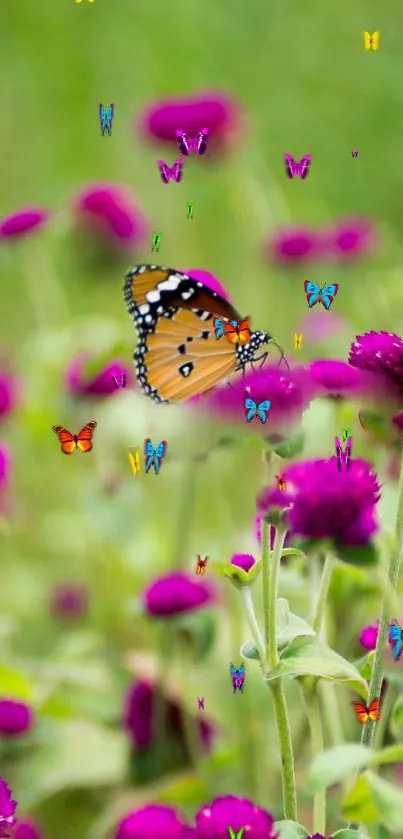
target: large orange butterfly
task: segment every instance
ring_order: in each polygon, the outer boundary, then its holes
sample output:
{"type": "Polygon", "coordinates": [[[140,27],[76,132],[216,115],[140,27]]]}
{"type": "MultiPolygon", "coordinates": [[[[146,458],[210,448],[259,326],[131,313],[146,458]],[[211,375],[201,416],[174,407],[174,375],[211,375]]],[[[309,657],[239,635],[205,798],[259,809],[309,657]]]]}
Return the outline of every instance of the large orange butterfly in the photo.
{"type": "Polygon", "coordinates": [[[90,451],[93,447],[92,442],[93,432],[97,426],[97,422],[91,421],[82,428],[80,432],[76,435],[71,434],[68,430],[61,426],[52,426],[52,430],[56,433],[61,443],[61,451],[67,455],[71,455],[75,450],[77,448],[86,453],[90,451]]]}
{"type": "Polygon", "coordinates": [[[363,705],[357,702],[353,702],[351,703],[354,708],[357,720],[362,724],[366,723],[370,720],[374,721],[379,720],[380,714],[379,703],[379,699],[374,699],[369,706],[363,705]]]}
{"type": "Polygon", "coordinates": [[[138,342],[134,356],[137,378],[144,393],[157,403],[182,401],[209,390],[234,372],[245,369],[247,365],[259,360],[264,363],[268,353],[257,356],[258,350],[268,342],[276,343],[270,334],[260,331],[250,332],[247,343],[223,341],[217,341],[214,332],[214,319],[220,318],[225,323],[242,322],[240,316],[230,303],[202,283],[181,272],[159,266],[139,265],[130,270],[125,279],[124,288],[125,300],[138,332],[138,342]]]}

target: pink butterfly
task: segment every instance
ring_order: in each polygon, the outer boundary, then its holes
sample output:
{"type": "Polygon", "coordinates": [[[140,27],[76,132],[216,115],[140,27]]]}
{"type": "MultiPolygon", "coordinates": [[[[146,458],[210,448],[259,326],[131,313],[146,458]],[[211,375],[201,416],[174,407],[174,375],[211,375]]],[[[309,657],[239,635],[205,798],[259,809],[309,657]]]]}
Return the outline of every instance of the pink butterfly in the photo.
{"type": "Polygon", "coordinates": [[[158,167],[159,167],[162,181],[166,184],[168,183],[170,179],[171,179],[179,183],[182,178],[183,163],[181,159],[177,159],[171,168],[164,161],[160,160],[157,161],[158,167]]]}
{"type": "Polygon", "coordinates": [[[309,154],[304,156],[299,162],[294,160],[291,154],[285,154],[284,158],[286,162],[286,172],[287,176],[291,179],[298,175],[301,179],[305,179],[309,173],[309,169],[310,161],[312,156],[309,154]]]}
{"type": "Polygon", "coordinates": [[[207,149],[207,144],[206,140],[209,132],[209,128],[203,128],[193,139],[181,130],[176,130],[176,136],[178,143],[180,152],[187,157],[193,149],[198,155],[204,155],[207,149]]]}

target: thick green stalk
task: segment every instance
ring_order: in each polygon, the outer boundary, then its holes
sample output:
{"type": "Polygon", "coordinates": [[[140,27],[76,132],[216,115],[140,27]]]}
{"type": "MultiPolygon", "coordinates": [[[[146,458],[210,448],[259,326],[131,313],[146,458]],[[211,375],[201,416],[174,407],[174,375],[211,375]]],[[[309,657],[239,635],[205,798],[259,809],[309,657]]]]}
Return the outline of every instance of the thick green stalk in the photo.
{"type": "Polygon", "coordinates": [[[320,582],[313,621],[313,628],[317,635],[323,634],[323,627],[326,610],[328,595],[334,563],[333,556],[329,553],[326,557],[320,582]]]}
{"type": "Polygon", "coordinates": [[[253,602],[251,586],[243,586],[240,591],[241,600],[248,623],[254,642],[259,653],[263,674],[266,675],[267,671],[267,659],[265,645],[256,616],[253,602]]]}
{"type": "MultiPolygon", "coordinates": [[[[317,686],[316,684],[313,689],[309,689],[308,685],[302,682],[302,688],[306,706],[311,735],[312,758],[324,750],[324,742],[322,726],[320,702],[317,686]]],[[[314,792],[313,819],[314,832],[324,836],[326,829],[326,789],[319,789],[314,792]]]]}
{"type": "MultiPolygon", "coordinates": [[[[263,520],[263,540],[262,563],[264,604],[265,612],[265,640],[270,670],[274,669],[278,663],[276,628],[276,612],[279,571],[286,532],[285,527],[276,527],[276,534],[273,552],[269,552],[269,525],[263,520]]],[[[282,779],[284,818],[297,821],[297,802],[293,751],[290,727],[282,679],[267,682],[273,696],[279,738],[282,763],[282,779]]]]}

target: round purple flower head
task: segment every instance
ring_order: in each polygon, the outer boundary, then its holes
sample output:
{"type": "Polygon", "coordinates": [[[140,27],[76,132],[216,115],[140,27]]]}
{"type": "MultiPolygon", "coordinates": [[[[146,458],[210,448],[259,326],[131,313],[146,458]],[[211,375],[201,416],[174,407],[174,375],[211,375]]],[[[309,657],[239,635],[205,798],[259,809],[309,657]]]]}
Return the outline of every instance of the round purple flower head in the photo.
{"type": "Polygon", "coordinates": [[[209,411],[213,410],[221,413],[223,417],[240,422],[245,426],[245,396],[249,397],[257,403],[267,400],[271,400],[271,407],[267,415],[267,420],[265,424],[259,423],[259,432],[263,433],[291,426],[298,423],[313,394],[313,390],[307,371],[301,367],[297,367],[291,370],[282,369],[277,366],[268,365],[260,370],[250,370],[243,376],[231,383],[231,387],[217,387],[208,394],[201,404],[209,411]]]}
{"type": "Polygon", "coordinates": [[[71,619],[76,619],[81,617],[86,613],[88,604],[88,592],[85,586],[77,583],[63,583],[55,586],[52,592],[50,606],[52,612],[55,617],[71,619]]]}
{"type": "Polygon", "coordinates": [[[72,360],[69,365],[65,373],[65,380],[67,387],[74,396],[79,397],[99,397],[111,395],[121,390],[124,382],[126,387],[133,384],[133,375],[131,369],[125,366],[118,360],[113,360],[96,373],[91,376],[86,375],[85,371],[85,367],[89,357],[87,353],[84,353],[72,360]],[[118,385],[116,388],[116,381],[118,385]]]}
{"type": "Polygon", "coordinates": [[[349,470],[338,471],[336,456],[327,460],[314,460],[297,463],[287,467],[287,482],[296,490],[295,498],[288,514],[289,525],[295,534],[312,539],[321,539],[332,538],[342,545],[349,546],[365,546],[377,530],[375,507],[380,497],[380,487],[370,464],[358,459],[350,461],[349,470]]]}
{"type": "Polygon", "coordinates": [[[352,366],[365,370],[383,374],[386,379],[396,392],[401,396],[403,395],[403,339],[396,334],[383,331],[378,332],[373,331],[355,337],[355,341],[350,345],[349,362],[352,366]]]}
{"type": "Polygon", "coordinates": [[[334,227],[328,230],[326,234],[326,240],[327,248],[335,254],[338,259],[347,259],[361,255],[370,248],[373,231],[373,227],[370,221],[366,219],[353,219],[344,219],[334,227]]]}
{"type": "Polygon", "coordinates": [[[234,554],[231,559],[231,564],[242,569],[247,573],[255,564],[257,560],[250,554],[234,554]]]}
{"type": "Polygon", "coordinates": [[[187,573],[179,571],[170,573],[152,582],[143,593],[143,604],[148,615],[155,617],[171,617],[198,609],[205,606],[213,600],[213,594],[210,584],[204,581],[197,581],[187,573]]]}
{"type": "Polygon", "coordinates": [[[115,834],[115,839],[181,839],[182,831],[184,825],[176,811],[172,808],[167,806],[152,804],[130,813],[122,819],[115,834]]]}
{"type": "Polygon", "coordinates": [[[38,826],[32,821],[24,819],[25,820],[18,820],[18,822],[12,836],[12,839],[41,839],[42,833],[38,826]]]}
{"type": "Polygon", "coordinates": [[[274,819],[268,812],[257,806],[249,799],[229,795],[217,798],[210,804],[206,804],[196,815],[196,831],[197,839],[228,839],[228,827],[231,827],[236,835],[244,826],[246,836],[250,839],[277,839],[277,834],[274,829],[274,819]]]}
{"type": "MultiPolygon", "coordinates": [[[[139,681],[130,686],[125,699],[125,707],[123,719],[124,726],[129,735],[133,747],[139,751],[147,749],[154,740],[158,701],[161,697],[158,688],[153,684],[146,681],[139,681]]],[[[166,734],[172,734],[177,742],[183,745],[185,752],[188,747],[184,727],[182,706],[179,701],[169,697],[162,697],[166,708],[165,718],[166,734]]],[[[198,716],[195,721],[199,731],[200,741],[205,749],[209,750],[215,733],[215,729],[205,716],[198,716]]]]}
{"type": "Polygon", "coordinates": [[[16,737],[25,734],[31,729],[33,722],[33,717],[32,712],[28,705],[24,702],[5,698],[0,700],[0,733],[7,737],[16,737]]]}
{"type": "Polygon", "coordinates": [[[11,798],[11,790],[10,790],[3,778],[0,778],[0,839],[2,839],[9,836],[9,831],[16,823],[15,813],[17,808],[17,802],[11,798]]]}
{"type": "Polygon", "coordinates": [[[376,647],[379,630],[379,621],[374,624],[365,626],[362,630],[359,637],[359,643],[366,649],[370,651],[375,649],[376,647]]]}
{"type": "Polygon", "coordinates": [[[373,377],[367,376],[364,371],[360,371],[354,367],[343,361],[335,359],[325,359],[312,362],[309,367],[309,371],[313,382],[317,385],[321,392],[317,395],[327,395],[336,398],[347,398],[361,395],[365,392],[370,392],[373,385],[373,377]]]}
{"type": "Polygon", "coordinates": [[[287,263],[287,266],[311,259],[318,258],[322,252],[322,245],[320,237],[316,232],[305,227],[295,227],[278,231],[274,237],[266,241],[264,246],[265,254],[278,262],[287,263]]]}
{"type": "Polygon", "coordinates": [[[0,239],[11,239],[16,240],[32,232],[44,224],[49,219],[49,214],[43,209],[35,207],[27,207],[24,209],[16,212],[6,217],[0,221],[0,239]]]}
{"type": "Polygon", "coordinates": [[[78,222],[87,229],[100,235],[114,245],[131,247],[141,241],[147,232],[147,224],[142,213],[135,203],[129,190],[124,186],[112,183],[97,183],[88,185],[77,197],[75,203],[75,210],[78,222]]]}
{"type": "Polygon", "coordinates": [[[209,272],[199,269],[190,269],[183,271],[189,276],[207,286],[208,288],[217,293],[227,301],[230,299],[229,295],[221,281],[209,272]]]}

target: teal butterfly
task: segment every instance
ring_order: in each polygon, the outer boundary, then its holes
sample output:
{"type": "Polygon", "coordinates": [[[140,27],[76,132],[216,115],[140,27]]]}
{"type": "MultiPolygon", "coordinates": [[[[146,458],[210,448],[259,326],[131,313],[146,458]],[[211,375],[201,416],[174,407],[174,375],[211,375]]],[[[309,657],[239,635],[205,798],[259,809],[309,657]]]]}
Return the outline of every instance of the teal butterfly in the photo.
{"type": "Polygon", "coordinates": [[[403,629],[397,621],[389,625],[389,642],[392,647],[394,660],[397,661],[399,660],[403,649],[403,629]]]}

